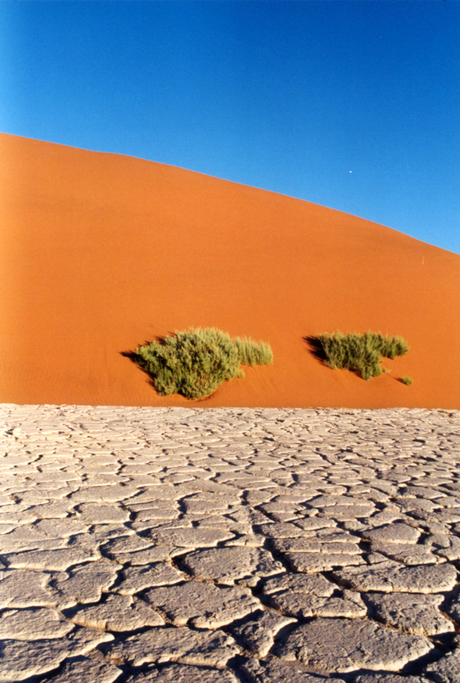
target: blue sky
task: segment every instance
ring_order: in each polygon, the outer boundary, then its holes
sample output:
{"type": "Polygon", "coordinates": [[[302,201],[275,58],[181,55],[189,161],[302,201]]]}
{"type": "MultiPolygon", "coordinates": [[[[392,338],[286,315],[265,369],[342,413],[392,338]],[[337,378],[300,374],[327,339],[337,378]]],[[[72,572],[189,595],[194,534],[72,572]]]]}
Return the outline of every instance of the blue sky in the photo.
{"type": "Polygon", "coordinates": [[[378,222],[450,251],[460,253],[460,1],[454,0],[157,0],[142,1],[0,0],[0,131],[98,151],[114,152],[165,163],[315,202],[378,222]]]}

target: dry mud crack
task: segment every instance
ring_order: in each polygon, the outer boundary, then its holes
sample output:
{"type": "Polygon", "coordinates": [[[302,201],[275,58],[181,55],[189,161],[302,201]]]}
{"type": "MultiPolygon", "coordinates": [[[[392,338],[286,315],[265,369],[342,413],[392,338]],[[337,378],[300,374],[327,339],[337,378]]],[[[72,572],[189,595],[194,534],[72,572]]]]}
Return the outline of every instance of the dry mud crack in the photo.
{"type": "Polygon", "coordinates": [[[393,409],[385,410],[203,409],[58,406],[0,406],[0,681],[31,683],[321,683],[460,683],[460,601],[458,577],[460,566],[460,413],[456,411],[393,409]]]}

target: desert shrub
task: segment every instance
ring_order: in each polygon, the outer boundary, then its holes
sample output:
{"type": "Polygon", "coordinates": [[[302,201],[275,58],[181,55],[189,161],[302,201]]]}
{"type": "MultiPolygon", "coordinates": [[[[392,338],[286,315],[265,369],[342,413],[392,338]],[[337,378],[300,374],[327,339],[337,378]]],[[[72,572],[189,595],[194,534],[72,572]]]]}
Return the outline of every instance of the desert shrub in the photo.
{"type": "Polygon", "coordinates": [[[256,345],[251,339],[238,337],[234,339],[237,350],[239,361],[242,365],[252,366],[270,364],[273,362],[273,354],[271,348],[267,343],[260,341],[256,345]]]}
{"type": "Polygon", "coordinates": [[[413,384],[413,380],[409,377],[408,376],[404,376],[400,378],[400,380],[401,382],[406,385],[409,386],[413,384]]]}
{"type": "Polygon", "coordinates": [[[389,337],[383,337],[379,334],[382,339],[382,347],[380,352],[382,356],[388,358],[392,360],[397,356],[401,356],[406,354],[409,350],[409,346],[407,342],[402,338],[398,336],[389,337]]]}
{"type": "Polygon", "coordinates": [[[249,339],[231,338],[228,334],[213,328],[184,330],[183,331],[137,348],[135,354],[135,360],[151,377],[156,391],[163,396],[178,393],[189,399],[196,399],[211,394],[221,383],[244,375],[239,365],[269,364],[273,362],[273,355],[269,345],[263,342],[256,343],[249,339]]]}
{"type": "Polygon", "coordinates": [[[404,355],[410,349],[406,341],[400,337],[388,337],[378,333],[366,332],[362,335],[356,334],[344,334],[338,332],[330,334],[325,333],[313,339],[321,353],[324,363],[333,369],[347,369],[354,372],[360,373],[363,379],[367,380],[382,374],[381,361],[383,356],[392,359],[399,355],[404,355]]]}

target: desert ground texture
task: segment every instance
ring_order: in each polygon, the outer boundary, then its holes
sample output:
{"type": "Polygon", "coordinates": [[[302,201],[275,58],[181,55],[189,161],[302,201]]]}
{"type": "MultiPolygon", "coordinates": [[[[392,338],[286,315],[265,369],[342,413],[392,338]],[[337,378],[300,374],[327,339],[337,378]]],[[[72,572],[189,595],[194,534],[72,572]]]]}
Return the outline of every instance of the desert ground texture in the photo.
{"type": "Polygon", "coordinates": [[[361,410],[217,408],[208,410],[179,408],[3,405],[0,411],[2,449],[0,463],[0,681],[30,683],[298,683],[457,683],[460,679],[460,607],[458,576],[460,565],[460,411],[407,409],[361,410]]]}
{"type": "Polygon", "coordinates": [[[233,336],[247,336],[269,342],[274,352],[274,365],[247,370],[245,378],[225,383],[199,407],[330,407],[375,408],[402,407],[460,409],[460,256],[429,245],[372,222],[314,204],[170,166],[113,154],[97,153],[9,135],[0,134],[0,203],[2,267],[0,271],[0,403],[158,406],[191,406],[182,396],[159,397],[151,386],[147,376],[122,353],[163,335],[194,327],[216,327],[233,336]],[[304,337],[337,331],[362,333],[367,330],[405,337],[411,347],[408,355],[384,363],[392,372],[367,382],[350,372],[329,370],[311,355],[304,337]],[[415,381],[410,388],[398,381],[405,374],[415,381]]]}

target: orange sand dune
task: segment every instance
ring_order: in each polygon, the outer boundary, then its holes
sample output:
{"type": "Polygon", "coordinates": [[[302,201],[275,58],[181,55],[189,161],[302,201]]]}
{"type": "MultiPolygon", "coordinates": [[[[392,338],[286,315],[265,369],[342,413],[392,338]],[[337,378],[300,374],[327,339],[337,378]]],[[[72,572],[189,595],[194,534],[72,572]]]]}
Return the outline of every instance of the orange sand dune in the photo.
{"type": "Polygon", "coordinates": [[[314,204],[173,167],[124,156],[92,152],[3,134],[0,138],[1,285],[0,292],[0,402],[54,404],[321,407],[414,407],[460,409],[460,256],[425,244],[389,228],[314,204]],[[121,354],[159,335],[191,327],[215,326],[231,334],[267,340],[274,351],[275,365],[246,370],[246,378],[223,384],[212,397],[196,404],[178,396],[159,398],[140,369],[121,354]],[[345,332],[377,331],[404,336],[412,346],[408,355],[385,363],[393,372],[367,382],[348,372],[328,369],[311,355],[303,337],[338,330],[345,332]],[[410,375],[415,383],[409,388],[396,380],[403,375],[410,375]]]}

